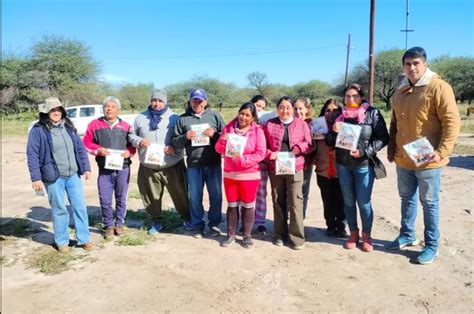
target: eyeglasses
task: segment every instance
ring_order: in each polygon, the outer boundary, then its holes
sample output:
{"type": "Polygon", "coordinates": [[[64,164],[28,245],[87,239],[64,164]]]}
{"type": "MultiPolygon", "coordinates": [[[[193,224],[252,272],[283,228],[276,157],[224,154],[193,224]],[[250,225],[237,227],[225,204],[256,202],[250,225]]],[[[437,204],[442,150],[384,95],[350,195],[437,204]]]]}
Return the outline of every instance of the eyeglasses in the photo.
{"type": "Polygon", "coordinates": [[[346,95],[344,96],[346,100],[347,99],[351,99],[351,98],[355,99],[359,99],[361,96],[359,94],[355,94],[353,95],[346,95]]]}

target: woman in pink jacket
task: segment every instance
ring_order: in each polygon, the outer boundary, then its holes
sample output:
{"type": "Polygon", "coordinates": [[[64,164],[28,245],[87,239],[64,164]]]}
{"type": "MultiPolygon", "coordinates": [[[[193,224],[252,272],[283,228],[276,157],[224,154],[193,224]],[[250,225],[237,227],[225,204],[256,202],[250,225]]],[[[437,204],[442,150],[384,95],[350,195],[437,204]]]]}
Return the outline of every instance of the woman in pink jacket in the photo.
{"type": "Polygon", "coordinates": [[[277,117],[269,120],[264,127],[264,131],[267,142],[266,160],[268,164],[272,193],[272,197],[274,213],[274,244],[278,246],[282,246],[287,242],[296,250],[302,249],[305,241],[304,235],[303,212],[303,196],[302,189],[303,181],[304,155],[311,149],[312,141],[309,126],[303,119],[294,117],[294,104],[289,96],[284,96],[277,102],[277,117]],[[277,163],[283,171],[279,172],[276,166],[277,163]]]}
{"type": "Polygon", "coordinates": [[[253,103],[247,102],[242,105],[238,112],[238,116],[228,123],[225,127],[215,146],[215,150],[219,153],[224,156],[224,188],[228,204],[227,213],[227,224],[228,228],[227,238],[221,244],[222,247],[227,247],[232,245],[236,240],[236,231],[239,218],[239,205],[242,209],[242,219],[244,230],[243,245],[246,249],[252,247],[251,232],[253,226],[255,213],[255,201],[260,178],[260,173],[259,164],[265,157],[266,146],[265,137],[262,128],[256,123],[257,117],[256,107],[253,103]]]}

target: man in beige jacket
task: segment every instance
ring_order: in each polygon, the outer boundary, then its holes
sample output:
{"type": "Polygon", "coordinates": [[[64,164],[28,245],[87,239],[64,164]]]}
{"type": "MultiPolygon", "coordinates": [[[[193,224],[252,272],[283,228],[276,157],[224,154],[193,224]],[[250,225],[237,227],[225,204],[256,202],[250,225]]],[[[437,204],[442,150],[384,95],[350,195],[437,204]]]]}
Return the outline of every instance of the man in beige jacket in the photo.
{"type": "Polygon", "coordinates": [[[427,67],[425,50],[420,47],[413,47],[405,52],[402,59],[405,77],[394,96],[390,129],[390,140],[388,146],[388,160],[397,164],[398,189],[401,200],[401,227],[399,236],[386,248],[393,250],[417,244],[414,226],[417,212],[417,202],[418,196],[423,208],[425,246],[416,261],[421,264],[430,264],[437,254],[440,234],[439,229],[439,196],[442,167],[448,164],[448,157],[453,148],[460,129],[460,119],[453,91],[450,85],[444,81],[427,67]],[[434,150],[422,157],[422,162],[415,163],[403,146],[424,137],[429,141],[434,150]]]}

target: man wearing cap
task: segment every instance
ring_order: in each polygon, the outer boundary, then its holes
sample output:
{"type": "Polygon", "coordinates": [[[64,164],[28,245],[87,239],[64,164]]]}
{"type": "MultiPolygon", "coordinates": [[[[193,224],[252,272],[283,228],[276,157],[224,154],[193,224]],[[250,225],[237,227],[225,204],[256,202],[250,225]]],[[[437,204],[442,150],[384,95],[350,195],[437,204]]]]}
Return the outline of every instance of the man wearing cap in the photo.
{"type": "Polygon", "coordinates": [[[65,195],[66,193],[73,213],[76,239],[79,246],[90,251],[94,246],[90,239],[88,216],[82,184],[80,177],[83,174],[86,180],[90,178],[91,170],[86,150],[71,120],[67,117],[65,109],[57,97],[46,98],[45,104],[39,104],[39,121],[33,127],[29,133],[27,147],[27,160],[33,189],[40,195],[47,194],[49,202],[51,207],[54,233],[54,240],[59,252],[66,253],[70,251],[69,218],[70,216],[65,203],[65,195]]]}
{"type": "Polygon", "coordinates": [[[127,207],[126,203],[129,184],[131,159],[136,150],[131,144],[128,139],[128,135],[131,131],[131,126],[118,116],[121,108],[121,104],[118,98],[113,96],[108,96],[103,102],[103,108],[104,116],[90,122],[87,128],[83,141],[86,148],[91,154],[95,155],[99,170],[98,181],[97,180],[102,217],[105,228],[105,239],[111,239],[115,235],[119,236],[123,234],[127,207]],[[106,156],[112,155],[110,150],[121,151],[124,158],[120,170],[106,167],[106,156]],[[116,217],[114,222],[114,211],[112,205],[114,192],[115,193],[116,217]]]}
{"type": "Polygon", "coordinates": [[[460,129],[460,118],[454,94],[451,86],[428,68],[426,62],[427,58],[425,50],[420,47],[414,47],[407,50],[402,57],[403,69],[406,75],[394,95],[390,128],[390,140],[388,145],[387,156],[390,162],[395,161],[397,168],[398,190],[401,201],[401,226],[399,236],[391,243],[387,245],[387,249],[395,250],[418,244],[415,232],[415,225],[418,197],[422,205],[424,222],[424,248],[416,259],[419,264],[428,264],[432,263],[438,252],[439,239],[440,235],[439,226],[439,196],[442,171],[442,167],[447,165],[449,161],[448,156],[452,151],[460,129]],[[406,152],[403,146],[425,136],[435,151],[427,156],[427,162],[417,166],[406,152]]]}
{"type": "Polygon", "coordinates": [[[194,229],[196,238],[202,237],[205,227],[204,218],[203,195],[204,184],[206,184],[209,196],[210,206],[208,214],[208,226],[213,236],[218,236],[222,233],[218,227],[221,221],[222,195],[222,180],[221,157],[215,150],[215,145],[224,127],[224,122],[219,113],[210,109],[208,105],[207,95],[204,89],[193,89],[190,94],[189,99],[188,106],[185,113],[181,115],[175,126],[174,131],[173,144],[176,149],[186,149],[187,163],[188,169],[187,174],[189,185],[189,199],[191,215],[191,222],[194,229]],[[208,141],[201,142],[196,139],[207,137],[208,141]]]}
{"type": "Polygon", "coordinates": [[[140,163],[138,174],[137,182],[142,201],[147,211],[151,217],[151,225],[148,231],[149,235],[156,235],[163,227],[161,223],[162,217],[162,199],[165,186],[171,197],[175,207],[181,217],[185,222],[187,228],[190,228],[190,218],[187,191],[187,185],[186,168],[182,149],[175,149],[171,141],[175,124],[179,116],[170,109],[167,104],[167,93],[163,90],[156,89],[152,91],[150,104],[147,110],[139,114],[134,122],[132,133],[129,136],[133,146],[138,147],[138,151],[140,163]],[[148,149],[153,149],[156,147],[163,153],[163,159],[158,162],[153,162],[149,159],[146,159],[148,149]]]}

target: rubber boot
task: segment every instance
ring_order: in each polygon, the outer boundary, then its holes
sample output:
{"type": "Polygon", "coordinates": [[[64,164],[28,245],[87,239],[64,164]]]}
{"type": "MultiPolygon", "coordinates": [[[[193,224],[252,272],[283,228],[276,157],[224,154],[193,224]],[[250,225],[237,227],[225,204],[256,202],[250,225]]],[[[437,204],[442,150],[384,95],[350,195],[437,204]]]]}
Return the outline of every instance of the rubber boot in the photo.
{"type": "Polygon", "coordinates": [[[351,231],[350,234],[349,238],[345,244],[344,243],[344,248],[347,249],[352,249],[356,247],[359,241],[359,231],[357,230],[355,231],[351,231]]]}

